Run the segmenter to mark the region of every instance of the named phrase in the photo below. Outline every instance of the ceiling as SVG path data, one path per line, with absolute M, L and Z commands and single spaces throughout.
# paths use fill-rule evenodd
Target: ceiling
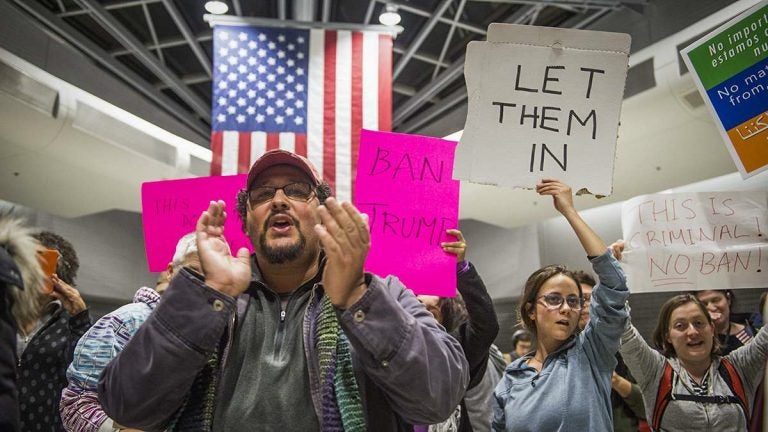
M 172 107 L 179 118 L 200 134 L 201 144 L 206 145 L 210 131 L 212 31 L 203 18 L 205 0 L 13 0 L 14 4 L 40 21 L 50 30 L 68 40 L 86 39 L 96 45 L 101 51 L 86 53 L 102 63 L 118 62 L 179 106 Z M 393 122 L 395 130 L 414 133 L 437 114 L 423 115 L 430 108 L 441 106 L 442 112 L 464 99 L 462 74 L 464 49 L 468 41 L 484 39 L 487 26 L 492 22 L 509 22 L 535 25 L 586 28 L 600 19 L 618 11 L 628 11 L 639 16 L 650 0 L 529 0 L 509 1 L 445 0 L 386 0 L 399 7 L 404 29 L 395 42 L 393 64 Z M 249 17 L 360 24 L 378 23 L 377 18 L 385 6 L 385 0 L 277 0 L 267 1 L 229 0 L 230 14 Z
M 692 81 L 679 66 L 678 45 L 709 30 L 757 1 L 707 0 L 396 0 L 404 29 L 395 40 L 393 63 L 393 126 L 396 131 L 443 137 L 462 128 L 466 114 L 466 94 L 463 77 L 464 50 L 468 41 L 484 39 L 488 23 L 503 22 L 627 32 L 633 36 L 633 52 L 621 122 L 613 196 L 602 201 L 585 200 L 579 205 L 587 207 L 669 188 L 736 171 L 704 106 L 696 98 Z M 203 18 L 203 0 L 0 0 L 0 17 L 17 14 L 48 39 L 38 44 L 17 19 L 0 28 L 0 47 L 57 77 L 63 82 L 106 101 L 151 124 L 134 126 L 161 141 L 162 130 L 206 149 L 210 133 L 212 31 Z M 60 92 L 53 104 L 53 115 L 38 118 L 42 112 L 18 104 L 19 97 L 0 97 L 0 180 L 0 197 L 68 217 L 114 208 L 138 210 L 138 185 L 143 181 L 205 174 L 205 157 L 189 149 L 166 155 L 155 148 L 129 149 L 117 139 L 98 140 L 98 117 L 86 116 L 78 101 L 67 100 L 58 83 L 47 85 Z M 231 13 L 239 16 L 322 22 L 373 23 L 385 4 L 384 0 L 228 0 Z M 514 191 L 463 183 L 460 216 L 507 227 L 522 225 L 554 214 L 530 191 Z M 61 194 L 58 188 L 85 192 L 83 202 Z M 39 178 L 47 178 L 54 187 L 41 187 Z M 66 132 L 67 126 L 87 125 L 74 132 Z M 40 126 L 29 125 L 21 135 L 20 125 L 33 121 Z M 105 180 L 93 182 L 94 174 Z

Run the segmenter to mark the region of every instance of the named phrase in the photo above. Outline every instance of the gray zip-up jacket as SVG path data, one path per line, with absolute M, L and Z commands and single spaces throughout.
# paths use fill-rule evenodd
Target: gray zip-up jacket
M 527 365 L 527 360 L 532 357 L 530 353 L 514 361 L 506 368 L 504 376 L 495 389 L 494 415 L 492 425 L 494 431 L 523 432 L 565 432 L 612 431 L 611 377 L 617 362 L 615 355 L 619 347 L 620 336 L 629 317 L 625 303 L 629 296 L 625 276 L 619 264 L 608 249 L 603 255 L 590 259 L 600 283 L 593 291 L 590 306 L 590 319 L 584 331 L 573 337 L 546 358 L 540 372 Z
M 339 321 L 352 346 L 353 362 L 369 431 L 409 430 L 408 424 L 437 423 L 448 417 L 463 397 L 468 381 L 468 366 L 460 344 L 439 326 L 432 316 L 408 289 L 396 278 L 367 275 L 368 291 L 357 303 L 345 311 L 337 310 Z M 121 424 L 145 430 L 158 430 L 169 424 L 184 402 L 188 391 L 211 354 L 217 351 L 220 343 L 231 331 L 230 324 L 245 311 L 250 299 L 246 292 L 236 300 L 205 285 L 203 279 L 185 268 L 174 278 L 155 311 L 121 352 L 105 369 L 99 383 L 99 396 L 106 413 Z M 310 392 L 316 412 L 320 412 L 321 401 L 316 386 L 319 366 L 310 331 L 317 316 L 323 293 L 321 284 L 316 284 L 304 315 L 305 353 L 311 388 L 294 390 Z M 253 283 L 262 283 L 260 275 L 255 270 Z M 274 416 L 296 416 L 297 412 L 284 412 Z M 222 368 L 227 368 L 225 350 Z M 266 392 L 270 390 L 254 388 L 254 392 Z
M 633 376 L 642 390 L 647 418 L 652 420 L 661 377 L 666 361 L 671 364 L 677 378 L 672 384 L 672 394 L 693 394 L 688 373 L 681 365 L 677 358 L 668 359 L 648 345 L 634 326 L 629 326 L 622 336 L 622 345 L 620 351 Z M 701 432 L 724 432 L 747 431 L 746 418 L 738 404 L 715 404 L 676 400 L 669 403 L 661 420 L 661 431 L 670 432 L 696 431 Z M 764 326 L 752 342 L 733 351 L 726 356 L 741 377 L 751 412 L 755 393 L 760 384 L 768 348 L 768 334 Z M 711 395 L 732 395 L 731 391 L 717 371 L 720 364 L 720 355 L 713 360 L 709 371 L 710 383 L 709 387 Z

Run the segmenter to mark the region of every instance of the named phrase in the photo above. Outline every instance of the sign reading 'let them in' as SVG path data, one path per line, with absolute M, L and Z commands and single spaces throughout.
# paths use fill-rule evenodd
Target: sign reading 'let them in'
M 456 290 L 456 256 L 443 251 L 440 243 L 457 241 L 445 231 L 458 227 L 459 182 L 451 178 L 456 142 L 407 134 L 377 132 L 362 130 L 361 135 L 355 189 L 355 204 L 361 212 L 368 214 L 371 237 L 371 246 L 365 265 L 366 270 L 384 276 L 392 273 L 417 294 L 426 294 L 454 298 Z
M 476 183 L 525 188 L 533 188 L 542 177 L 556 177 L 571 185 L 575 191 L 585 190 L 594 194 L 605 196 L 611 193 L 619 117 L 628 64 L 630 37 L 625 34 L 505 24 L 491 24 L 487 42 L 471 42 L 468 47 L 464 69 L 468 96 L 468 114 L 465 129 L 456 153 L 454 177 Z
M 633 292 L 649 292 L 706 289 L 756 288 L 765 287 L 768 277 L 768 191 L 747 192 L 678 193 L 639 196 L 625 202 L 622 211 L 622 225 L 626 248 L 622 259 Z

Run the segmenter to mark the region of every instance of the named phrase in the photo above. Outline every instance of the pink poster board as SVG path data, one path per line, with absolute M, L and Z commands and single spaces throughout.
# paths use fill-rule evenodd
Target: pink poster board
M 145 243 L 149 271 L 156 272 L 164 270 L 173 257 L 178 240 L 184 235 L 194 230 L 200 214 L 208 208 L 210 200 L 225 200 L 227 216 L 224 234 L 232 251 L 237 251 L 241 246 L 253 250 L 249 240 L 242 230 L 241 223 L 236 211 L 236 194 L 246 184 L 246 175 L 241 175 L 205 177 L 188 179 L 148 182 L 142 183 L 142 213 Z
M 365 266 L 366 270 L 382 276 L 393 274 L 417 294 L 426 294 L 454 298 L 456 291 L 456 256 L 443 252 L 440 242 L 456 241 L 455 237 L 445 234 L 446 229 L 458 228 L 458 210 L 460 182 L 452 179 L 453 164 L 456 142 L 422 136 L 361 130 L 354 202 L 360 211 L 368 214 L 371 233 L 371 246 Z

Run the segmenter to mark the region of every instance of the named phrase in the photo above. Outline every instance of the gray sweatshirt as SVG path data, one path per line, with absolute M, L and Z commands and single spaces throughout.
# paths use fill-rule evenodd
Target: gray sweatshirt
M 635 327 L 630 325 L 622 336 L 621 354 L 643 393 L 647 418 L 652 420 L 660 381 L 666 361 L 671 364 L 676 376 L 673 382 L 672 394 L 693 394 L 690 384 L 690 377 L 677 358 L 667 359 L 659 352 L 649 347 Z M 747 431 L 746 419 L 738 404 L 716 404 L 677 400 L 669 402 L 661 422 L 661 430 L 668 432 L 686 431 L 709 432 L 724 432 Z M 725 356 L 731 362 L 741 378 L 751 410 L 755 392 L 761 380 L 768 347 L 768 337 L 765 326 L 753 341 Z M 717 371 L 721 357 L 718 356 L 711 364 L 709 374 L 711 395 L 732 395 L 731 391 Z

